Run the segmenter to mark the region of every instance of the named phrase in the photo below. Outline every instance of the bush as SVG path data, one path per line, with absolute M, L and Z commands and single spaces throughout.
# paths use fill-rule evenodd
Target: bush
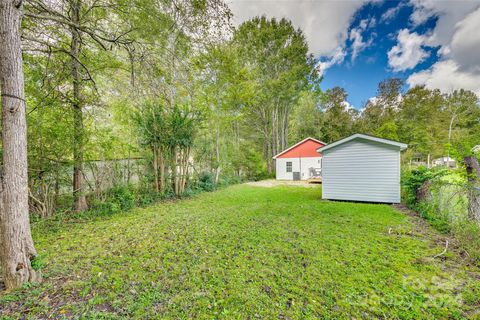
M 135 200 L 138 206 L 142 206 L 141 207 L 149 205 L 162 199 L 162 195 L 156 192 L 152 188 L 144 187 L 143 188 L 139 188 L 135 194 L 136 198 Z
M 405 202 L 409 206 L 415 206 L 417 199 L 417 193 L 419 189 L 423 186 L 425 182 L 433 180 L 435 178 L 443 176 L 448 173 L 448 169 L 437 169 L 435 168 L 429 169 L 423 166 L 413 170 L 404 172 L 402 176 L 402 185 L 404 189 Z
M 251 180 L 256 181 L 268 178 L 271 176 L 268 172 L 267 167 L 267 163 L 263 157 L 262 153 L 258 149 L 257 151 L 258 146 L 251 144 L 243 144 L 240 148 L 239 153 L 239 157 L 233 162 L 233 166 L 235 167 L 237 171 L 242 171 L 245 176 L 247 180 Z
M 480 225 L 468 220 L 459 220 L 454 222 L 452 228 L 452 232 L 457 240 L 458 240 L 470 257 L 476 264 L 480 265 Z M 479 288 L 480 292 L 480 286 Z
M 118 186 L 120 187 L 115 187 L 110 190 L 109 192 L 113 202 L 117 204 L 119 206 L 120 210 L 128 210 L 134 207 L 135 205 L 135 196 L 133 192 L 132 193 L 133 188 L 129 186 Z
M 457 172 L 446 169 L 435 169 L 419 168 L 402 174 L 402 181 L 404 200 L 409 207 L 416 211 L 432 225 L 436 229 L 444 233 L 449 233 L 454 236 L 461 246 L 475 263 L 480 264 L 480 226 L 475 222 L 468 220 L 467 212 L 468 200 L 466 197 L 466 191 L 467 185 L 464 177 Z M 428 191 L 429 197 L 418 202 L 417 194 L 420 189 L 429 180 Z
M 434 228 L 443 233 L 448 233 L 451 231 L 451 227 L 450 222 L 447 215 L 443 214 L 438 209 L 436 205 L 426 202 L 422 202 L 415 205 L 415 210 L 425 219 L 429 221 L 429 222 Z
M 105 192 L 106 199 L 104 201 L 96 200 L 93 201 L 89 211 L 98 214 L 112 214 L 131 209 L 136 205 L 135 197 L 134 192 L 131 191 L 135 188 L 129 186 L 118 186 L 112 188 Z
M 186 188 L 185 188 L 183 193 L 182 196 L 186 198 L 191 197 L 197 194 L 202 192 L 202 190 L 201 189 L 197 189 L 188 187 Z
M 227 186 L 241 183 L 243 182 L 241 178 L 242 177 L 240 177 L 236 175 L 229 175 L 231 176 L 220 177 L 218 185 L 221 186 Z
M 217 188 L 216 187 L 214 176 L 212 173 L 208 172 L 202 172 L 199 176 L 198 178 L 197 187 L 201 190 L 209 192 L 213 191 Z
M 87 212 L 96 215 L 114 214 L 120 212 L 121 210 L 118 204 L 114 202 L 108 200 L 104 201 L 95 200 L 91 205 L 89 210 Z

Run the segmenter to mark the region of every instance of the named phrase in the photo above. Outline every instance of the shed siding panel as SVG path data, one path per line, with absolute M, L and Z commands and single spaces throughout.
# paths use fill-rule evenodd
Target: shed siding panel
M 323 154 L 323 164 L 322 173 L 323 179 L 322 196 L 324 199 L 381 202 L 387 202 L 396 203 L 400 202 L 400 150 L 396 147 L 361 139 L 356 139 L 326 151 Z

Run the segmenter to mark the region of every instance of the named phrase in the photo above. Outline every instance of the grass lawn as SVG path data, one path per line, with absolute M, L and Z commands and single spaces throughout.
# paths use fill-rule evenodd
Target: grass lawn
M 444 250 L 441 236 L 431 229 L 387 205 L 321 201 L 319 188 L 284 187 L 266 188 L 238 185 L 212 193 L 205 193 L 191 199 L 171 202 L 85 222 L 69 223 L 54 228 L 34 227 L 34 238 L 43 259 L 44 282 L 4 295 L 0 299 L 0 314 L 4 319 L 33 318 L 76 318 L 117 319 L 121 318 L 204 319 L 232 319 L 395 318 L 479 318 L 480 300 L 479 270 L 467 264 L 458 254 L 450 250 L 439 258 L 431 258 Z

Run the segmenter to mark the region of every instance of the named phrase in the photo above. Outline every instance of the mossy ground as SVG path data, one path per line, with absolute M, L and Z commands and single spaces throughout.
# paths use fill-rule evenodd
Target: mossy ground
M 370 318 L 475 318 L 480 307 L 480 288 L 477 268 L 469 265 L 456 253 L 450 251 L 438 258 L 431 258 L 444 249 L 437 233 L 427 226 L 418 227 L 412 218 L 387 205 L 321 201 L 319 188 L 284 187 L 266 188 L 238 185 L 215 192 L 201 194 L 191 199 L 169 202 L 89 221 L 70 222 L 55 228 L 43 225 L 34 227 L 34 237 L 42 259 L 44 281 L 0 296 L 0 316 L 6 319 L 28 318 L 143 319 L 157 318 L 166 319 L 257 319 Z

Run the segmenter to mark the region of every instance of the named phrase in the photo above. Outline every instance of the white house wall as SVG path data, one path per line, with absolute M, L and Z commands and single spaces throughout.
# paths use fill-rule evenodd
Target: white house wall
M 310 178 L 310 168 L 321 168 L 321 162 L 322 157 L 309 157 L 301 158 L 296 157 L 296 158 L 276 158 L 276 180 L 293 180 L 293 172 L 301 172 L 301 180 L 306 180 Z M 286 172 L 286 162 L 292 162 L 292 172 Z
M 323 152 L 322 187 L 322 198 L 327 199 L 361 201 L 375 202 L 400 203 L 400 149 L 397 147 L 360 139 L 355 139 Z

